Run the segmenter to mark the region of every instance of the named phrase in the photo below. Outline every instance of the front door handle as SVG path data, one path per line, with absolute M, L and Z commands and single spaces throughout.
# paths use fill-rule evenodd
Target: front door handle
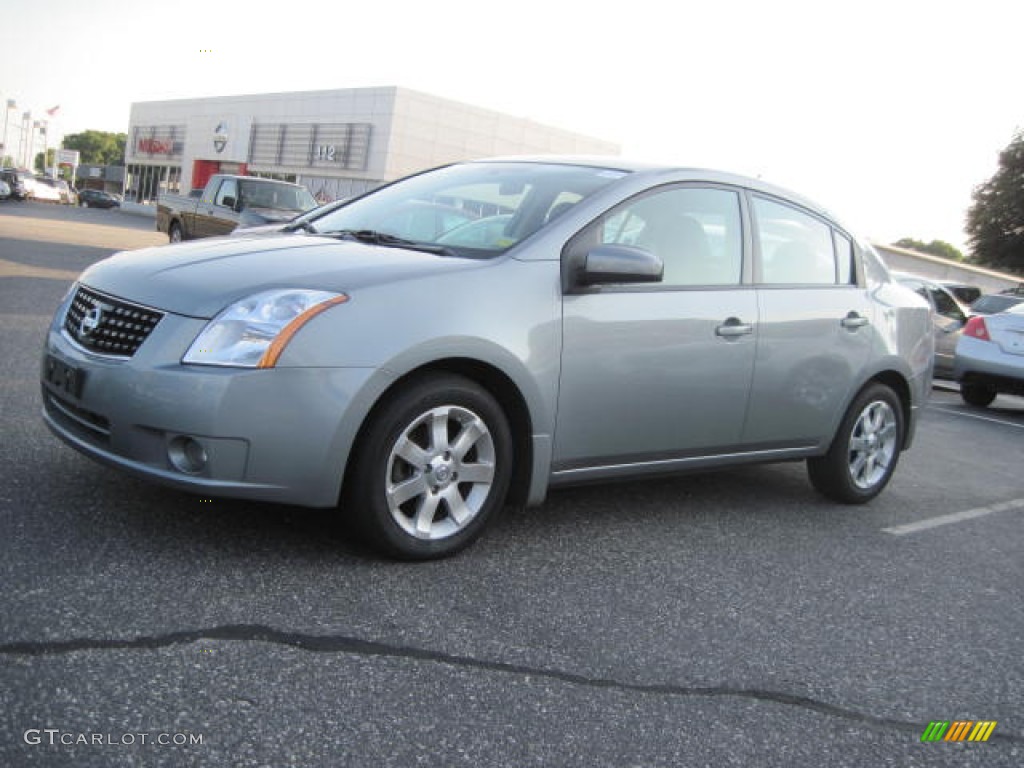
M 841 325 L 848 330 L 853 330 L 868 325 L 869 320 L 855 311 L 850 311 L 846 317 L 841 320 Z
M 720 337 L 727 339 L 734 339 L 744 335 L 750 335 L 753 331 L 753 325 L 744 323 L 736 317 L 729 317 L 723 324 L 716 327 L 715 334 Z

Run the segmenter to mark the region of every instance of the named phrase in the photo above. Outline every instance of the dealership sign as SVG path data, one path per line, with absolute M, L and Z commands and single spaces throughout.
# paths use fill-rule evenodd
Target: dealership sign
M 174 140 L 153 138 L 140 138 L 137 142 L 136 147 L 138 153 L 153 155 L 161 154 L 164 155 L 172 155 L 174 152 Z
M 60 149 L 56 149 L 56 165 L 65 165 L 78 166 L 80 161 L 80 153 L 78 150 Z
M 219 122 L 214 130 L 213 141 L 214 148 L 217 153 L 222 153 L 227 145 L 229 138 L 229 127 L 226 121 Z

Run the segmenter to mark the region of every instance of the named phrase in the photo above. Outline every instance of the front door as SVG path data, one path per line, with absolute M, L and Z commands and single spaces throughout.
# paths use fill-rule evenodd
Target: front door
M 663 259 L 665 270 L 662 283 L 640 286 L 612 286 L 564 296 L 562 365 L 554 451 L 554 479 L 581 479 L 590 473 L 611 474 L 681 467 L 701 455 L 731 452 L 740 444 L 754 362 L 757 330 L 757 293 L 744 282 L 743 241 L 739 193 L 727 188 L 677 185 L 635 198 L 612 210 L 577 236 L 585 242 L 634 245 L 651 251 Z

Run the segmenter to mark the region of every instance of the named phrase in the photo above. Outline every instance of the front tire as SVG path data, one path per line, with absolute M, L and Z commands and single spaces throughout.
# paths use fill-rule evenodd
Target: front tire
M 993 402 L 997 395 L 996 391 L 984 385 L 978 384 L 961 383 L 960 393 L 962 398 L 965 403 L 972 406 L 984 408 L 989 406 Z
M 512 475 L 513 443 L 506 415 L 491 395 L 473 381 L 453 374 L 437 374 L 419 379 L 398 391 L 372 414 L 355 449 L 345 484 L 343 507 L 353 515 L 361 533 L 374 546 L 389 555 L 403 559 L 422 560 L 451 556 L 475 540 L 504 503 Z
M 904 436 L 904 419 L 903 406 L 893 390 L 882 383 L 873 383 L 864 389 L 854 400 L 844 417 L 828 451 L 824 456 L 808 459 L 807 465 L 810 481 L 817 491 L 835 501 L 848 504 L 861 504 L 871 500 L 883 490 L 891 478 L 897 464 Z

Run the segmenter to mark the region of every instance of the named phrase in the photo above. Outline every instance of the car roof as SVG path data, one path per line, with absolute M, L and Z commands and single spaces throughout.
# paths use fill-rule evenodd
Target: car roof
M 465 161 L 469 163 L 511 162 L 583 166 L 613 170 L 650 177 L 667 176 L 678 176 L 686 180 L 710 182 L 742 187 L 792 201 L 812 211 L 838 222 L 839 220 L 831 211 L 820 204 L 792 190 L 754 178 L 735 173 L 699 167 L 628 159 L 615 156 L 593 155 L 511 155 Z

